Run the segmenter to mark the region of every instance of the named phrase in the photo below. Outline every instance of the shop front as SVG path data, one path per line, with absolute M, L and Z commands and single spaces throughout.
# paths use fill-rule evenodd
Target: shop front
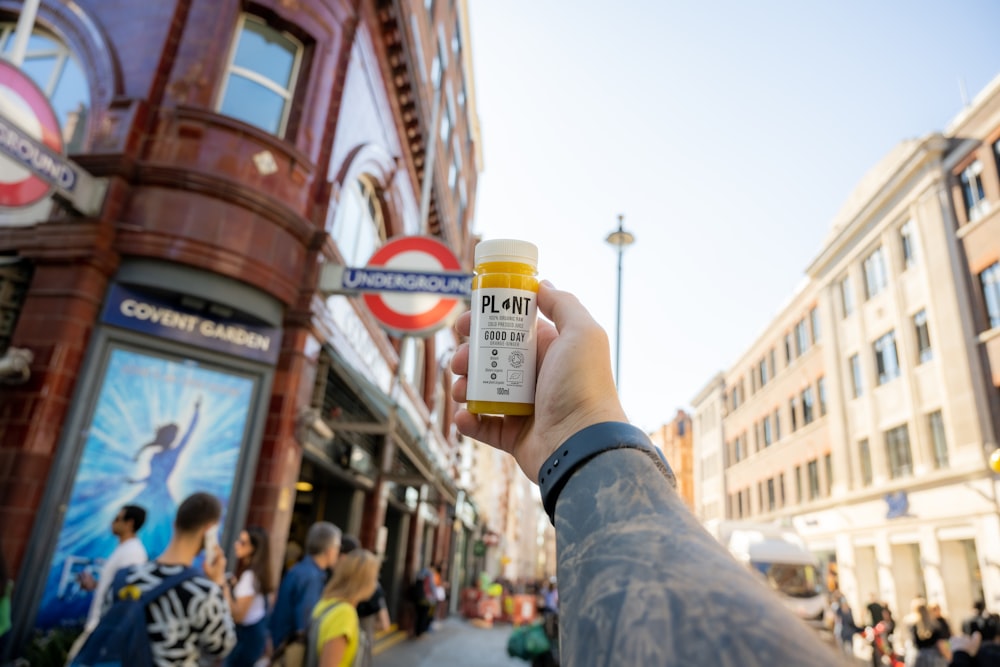
M 48 519 L 35 522 L 25 562 L 44 564 L 36 568 L 24 568 L 16 590 L 15 607 L 24 611 L 19 631 L 81 626 L 92 597 L 77 581 L 84 571 L 95 575 L 118 541 L 109 528 L 121 505 L 137 504 L 147 510 L 147 520 L 138 535 L 152 558 L 169 543 L 176 506 L 191 493 L 206 490 L 223 502 L 222 540 L 227 545 L 242 526 L 252 488 L 273 373 L 282 337 L 280 303 L 247 285 L 204 271 L 160 261 L 125 260 L 108 289 L 80 374 L 38 515 Z

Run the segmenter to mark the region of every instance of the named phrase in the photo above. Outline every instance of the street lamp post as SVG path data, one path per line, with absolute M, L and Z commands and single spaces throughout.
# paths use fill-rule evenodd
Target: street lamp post
M 615 381 L 616 389 L 619 389 L 620 361 L 621 315 L 622 289 L 622 260 L 624 248 L 636 242 L 634 235 L 623 229 L 623 215 L 618 214 L 618 228 L 607 236 L 606 242 L 617 248 L 618 257 L 617 276 L 616 332 L 615 337 Z

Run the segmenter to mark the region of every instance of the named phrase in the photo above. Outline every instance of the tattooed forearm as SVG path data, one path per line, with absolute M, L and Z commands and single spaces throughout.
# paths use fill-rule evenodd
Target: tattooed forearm
M 838 655 L 819 639 L 815 632 L 784 608 L 779 598 L 761 584 L 703 529 L 644 452 L 624 449 L 604 452 L 573 474 L 560 494 L 556 510 L 556 522 L 560 600 L 560 650 L 562 667 L 602 666 L 699 665 L 746 667 L 763 664 L 768 667 L 841 665 Z

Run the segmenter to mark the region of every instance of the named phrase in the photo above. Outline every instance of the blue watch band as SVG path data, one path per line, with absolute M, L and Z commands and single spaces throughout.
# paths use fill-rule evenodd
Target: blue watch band
M 645 433 L 636 427 L 624 422 L 603 422 L 586 427 L 579 431 L 566 440 L 541 466 L 538 477 L 543 506 L 553 525 L 556 502 L 561 491 L 572 474 L 578 467 L 598 454 L 610 450 L 628 448 L 644 451 L 652 458 L 672 486 L 676 487 L 676 481 L 673 473 L 661 451 L 653 445 Z

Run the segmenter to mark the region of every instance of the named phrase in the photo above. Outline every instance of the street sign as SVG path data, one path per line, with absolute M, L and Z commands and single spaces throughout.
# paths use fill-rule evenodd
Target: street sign
M 11 63 L 0 59 L 0 206 L 12 208 L 27 207 L 47 197 L 54 190 L 74 208 L 84 214 L 96 214 L 100 209 L 106 183 L 95 179 L 81 167 L 62 155 L 64 147 L 58 120 L 46 96 L 28 76 Z
M 8 156 L 0 160 L 0 205 L 10 207 L 28 206 L 46 197 L 51 190 L 50 179 L 71 181 L 73 175 L 64 171 L 53 156 L 61 156 L 63 145 L 58 120 L 46 96 L 31 79 L 11 63 L 0 60 L 0 142 L 0 149 Z M 49 178 L 43 178 L 34 173 L 39 166 L 49 172 Z M 27 136 L 38 141 L 26 141 Z
M 366 267 L 360 268 L 328 264 L 323 267 L 319 290 L 328 294 L 363 294 L 362 300 L 381 326 L 394 334 L 425 336 L 447 324 L 457 314 L 470 293 L 472 276 L 461 272 L 461 265 L 450 249 L 443 242 L 428 236 L 404 236 L 391 239 L 374 253 Z

